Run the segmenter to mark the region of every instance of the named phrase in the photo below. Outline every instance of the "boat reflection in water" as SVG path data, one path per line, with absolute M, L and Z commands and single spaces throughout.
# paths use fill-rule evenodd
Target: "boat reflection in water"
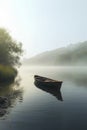
M 58 100 L 63 101 L 62 95 L 60 90 L 56 87 L 48 87 L 44 85 L 41 85 L 39 84 L 35 81 L 34 83 L 36 87 L 46 92 L 51 94 L 57 98 Z M 60 85 L 60 87 L 61 87 L 61 86 Z

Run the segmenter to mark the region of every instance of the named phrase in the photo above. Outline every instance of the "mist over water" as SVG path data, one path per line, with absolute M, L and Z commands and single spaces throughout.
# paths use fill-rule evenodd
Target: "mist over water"
M 45 130 L 43 129 L 55 130 L 59 129 L 60 130 L 77 130 L 75 129 L 81 130 L 86 128 L 87 130 L 87 122 L 86 124 L 87 116 L 87 89 L 87 67 L 68 67 L 70 66 L 64 67 L 59 66 L 61 67 L 50 66 L 44 67 L 40 66 L 32 67 L 28 66 L 22 66 L 19 70 L 19 75 L 21 79 L 20 84 L 19 86 L 23 88 L 22 98 L 22 102 L 17 103 L 18 99 L 16 102 L 11 109 L 11 110 L 5 118 L 0 120 L 0 126 L 1 130 L 9 130 L 10 127 L 13 130 L 28 130 L 26 129 L 35 130 Z M 63 82 L 60 93 L 55 92 L 55 90 L 52 91 L 45 88 L 42 89 L 35 86 L 34 81 L 34 75 L 36 74 L 48 77 L 57 80 L 62 80 Z

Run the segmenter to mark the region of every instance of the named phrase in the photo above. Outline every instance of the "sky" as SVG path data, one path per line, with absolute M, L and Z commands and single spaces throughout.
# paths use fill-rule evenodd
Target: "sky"
M 4 27 L 5 28 L 11 33 L 12 37 L 18 41 L 21 41 L 23 44 L 24 53 L 24 57 L 31 57 L 37 54 L 42 52 L 51 50 L 79 42 L 86 41 L 87 39 L 87 0 L 0 0 L 0 27 Z

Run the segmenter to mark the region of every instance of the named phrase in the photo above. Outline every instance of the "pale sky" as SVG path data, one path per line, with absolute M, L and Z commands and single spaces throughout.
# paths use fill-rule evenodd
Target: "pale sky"
M 71 43 L 75 43 L 87 40 L 87 0 L 0 0 L 0 27 L 4 27 L 8 29 L 11 33 L 13 37 L 17 40 L 22 42 L 23 44 L 23 48 L 24 48 L 26 52 L 25 57 L 29 57 L 42 52 L 55 49 L 64 46 L 66 46 Z

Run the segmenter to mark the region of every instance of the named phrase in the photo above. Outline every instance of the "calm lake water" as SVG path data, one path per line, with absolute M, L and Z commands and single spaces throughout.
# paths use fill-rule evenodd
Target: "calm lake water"
M 22 66 L 19 70 L 19 75 L 15 83 L 8 87 L 8 86 L 3 89 L 2 87 L 0 90 L 0 96 L 5 96 L 10 94 L 11 96 L 10 103 L 11 101 L 10 106 L 6 109 L 6 113 L 1 117 L 0 118 L 0 130 L 87 130 L 87 68 L 85 67 L 36 67 Z M 61 92 L 46 90 L 43 90 L 39 88 L 34 85 L 34 75 L 36 74 L 49 77 L 58 80 L 62 80 L 63 82 L 62 86 L 61 87 Z

